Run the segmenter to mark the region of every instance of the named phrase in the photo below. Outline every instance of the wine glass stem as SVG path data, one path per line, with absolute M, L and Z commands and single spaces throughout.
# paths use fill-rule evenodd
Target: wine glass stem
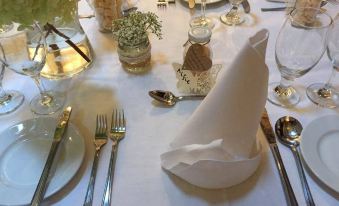
M 2 82 L 4 75 L 5 69 L 5 65 L 1 63 L 0 74 L 0 105 L 5 102 L 9 100 L 11 98 L 9 94 L 6 93 L 2 86 Z
M 43 105 L 47 105 L 51 103 L 53 99 L 46 91 L 43 85 L 42 84 L 40 77 L 40 75 L 37 76 L 33 77 L 32 77 L 38 88 L 40 93 L 41 98 L 40 103 Z
M 330 76 L 324 87 L 324 89 L 328 89 L 327 90 L 331 89 L 332 85 L 332 82 L 336 75 L 336 73 L 339 68 L 338 68 L 335 66 L 334 65 Z
M 202 0 L 201 3 L 202 3 L 201 5 L 201 9 L 202 17 L 201 15 L 202 20 L 205 20 L 206 18 L 205 12 L 206 10 L 206 0 Z
M 283 88 L 289 88 L 292 84 L 293 80 L 290 80 L 283 77 L 281 77 L 280 85 L 279 86 Z
M 291 87 L 292 83 L 293 80 L 290 80 L 283 77 L 281 77 L 281 80 L 279 86 L 277 86 L 274 90 L 277 96 L 281 97 L 286 98 L 290 97 L 293 92 L 291 91 L 293 91 Z

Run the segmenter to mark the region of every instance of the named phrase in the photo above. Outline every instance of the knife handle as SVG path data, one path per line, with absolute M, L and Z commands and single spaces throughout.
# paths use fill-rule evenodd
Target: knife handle
M 47 158 L 47 160 L 42 173 L 38 184 L 34 194 L 30 205 L 33 206 L 39 206 L 41 203 L 43 199 L 48 185 L 47 183 L 50 171 L 51 170 L 56 152 L 57 152 L 58 146 L 60 142 L 56 141 L 58 142 L 53 142 L 52 146 L 51 147 L 50 152 Z
M 270 148 L 273 154 L 275 161 L 276 164 L 279 171 L 280 178 L 282 183 L 286 199 L 289 206 L 298 206 L 298 203 L 295 196 L 294 192 L 292 188 L 286 171 L 280 154 L 277 144 L 270 144 Z

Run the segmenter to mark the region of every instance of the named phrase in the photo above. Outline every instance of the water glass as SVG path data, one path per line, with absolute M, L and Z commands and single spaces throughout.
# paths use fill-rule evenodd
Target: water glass
M 300 8 L 294 9 L 287 17 L 280 31 L 276 41 L 275 50 L 275 57 L 278 68 L 281 74 L 281 79 L 280 83 L 273 83 L 269 84 L 268 99 L 273 104 L 284 107 L 291 107 L 296 105 L 300 100 L 300 96 L 296 89 L 292 86 L 292 82 L 297 78 L 301 77 L 312 69 L 316 65 L 323 55 L 326 49 L 326 42 L 329 29 L 332 24 L 332 18 L 327 13 L 315 8 Z
M 20 31 L 16 29 L 0 38 L 0 60 L 4 66 L 16 72 L 17 73 L 31 77 L 39 88 L 40 95 L 36 96 L 31 100 L 30 105 L 32 111 L 37 114 L 45 115 L 54 113 L 63 107 L 65 100 L 65 98 L 63 94 L 50 91 L 46 91 L 41 83 L 40 77 L 40 73 L 46 62 L 46 56 L 48 51 L 45 36 L 47 35 L 37 23 L 30 28 Z
M 327 49 L 327 54 L 332 64 L 333 68 L 332 73 L 330 77 L 326 83 L 316 83 L 311 85 L 307 88 L 306 93 L 308 97 L 311 101 L 317 105 L 324 107 L 330 108 L 334 108 L 339 106 L 339 92 L 333 87 L 332 82 L 335 77 L 337 71 L 339 71 L 339 13 L 334 19 L 334 24 L 330 32 Z

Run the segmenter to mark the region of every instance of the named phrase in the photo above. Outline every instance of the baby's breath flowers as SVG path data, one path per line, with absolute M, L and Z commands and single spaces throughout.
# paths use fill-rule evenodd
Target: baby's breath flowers
M 152 33 L 156 35 L 160 39 L 162 38 L 161 27 L 161 23 L 158 19 L 157 15 L 151 12 L 143 13 L 139 11 L 130 14 L 126 17 L 119 19 L 114 20 L 112 25 L 112 29 L 113 35 L 118 42 L 122 46 L 128 45 L 130 46 L 139 44 L 147 38 L 148 33 Z
M 71 22 L 76 14 L 77 4 L 78 0 L 0 0 L 0 25 L 8 25 L 14 22 L 20 24 L 21 27 L 28 27 L 38 21 L 41 25 L 44 25 L 49 22 L 49 23 L 53 23 L 55 17 L 62 17 L 62 22 Z

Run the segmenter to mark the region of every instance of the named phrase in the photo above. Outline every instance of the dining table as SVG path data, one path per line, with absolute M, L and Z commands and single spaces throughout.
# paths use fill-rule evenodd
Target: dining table
M 136 5 L 140 11 L 150 11 L 157 14 L 162 23 L 163 38 L 160 40 L 150 34 L 152 51 L 151 70 L 144 74 L 132 74 L 125 71 L 120 63 L 117 51 L 117 44 L 111 33 L 101 33 L 95 18 L 80 19 L 81 24 L 92 46 L 95 56 L 95 61 L 89 69 L 71 78 L 62 80 L 54 80 L 42 79 L 45 87 L 63 92 L 68 96 L 65 106 L 70 105 L 73 109 L 70 121 L 79 131 L 85 142 L 85 155 L 80 168 L 73 178 L 58 192 L 44 200 L 43 205 L 72 206 L 83 205 L 90 176 L 95 149 L 93 144 L 97 114 L 107 114 L 110 123 L 113 108 L 118 105 L 124 108 L 127 127 L 125 139 L 120 142 L 116 163 L 111 205 L 124 206 L 229 206 L 261 206 L 286 205 L 284 193 L 274 159 L 267 142 L 259 126 L 257 136 L 262 147 L 262 159 L 256 172 L 244 182 L 228 188 L 220 189 L 203 189 L 190 184 L 167 171 L 162 169 L 160 155 L 169 150 L 169 145 L 202 101 L 182 101 L 171 107 L 165 107 L 157 103 L 148 95 L 149 91 L 158 89 L 171 91 L 175 94 L 179 94 L 176 75 L 171 63 L 183 63 L 184 43 L 188 40 L 189 21 L 193 15 L 200 15 L 200 6 L 196 5 L 195 9 L 189 9 L 186 0 L 178 0 L 164 7 L 158 7 L 155 0 L 140 0 Z M 219 16 L 231 8 L 228 1 L 220 0 L 207 4 L 206 15 L 214 21 L 215 26 L 212 30 L 210 45 L 213 52 L 213 64 L 223 64 L 222 70 L 228 69 L 234 59 L 248 39 L 258 31 L 264 28 L 270 31 L 265 61 L 269 69 L 269 82 L 280 81 L 280 75 L 275 60 L 275 43 L 280 29 L 287 15 L 285 11 L 261 12 L 261 7 L 273 7 L 281 4 L 264 0 L 249 0 L 251 12 L 245 15 L 245 23 L 235 26 L 228 26 L 220 22 Z M 308 99 L 305 92 L 308 85 L 317 82 L 325 82 L 331 74 L 332 67 L 326 53 L 319 62 L 309 73 L 295 80 L 294 85 L 302 94 L 300 103 L 292 108 L 282 108 L 267 102 L 266 107 L 272 126 L 282 116 L 290 115 L 300 120 L 304 127 L 320 116 L 339 113 L 339 109 L 328 109 L 317 106 Z M 41 117 L 30 112 L 29 101 L 38 91 L 29 77 L 7 70 L 3 82 L 4 88 L 19 90 L 25 95 L 25 103 L 16 111 L 8 115 L 0 116 L 0 132 L 12 125 L 23 120 Z M 305 164 L 307 178 L 316 206 L 332 206 L 339 205 L 339 195 L 321 182 Z M 289 149 L 278 142 L 278 146 L 290 181 L 299 205 L 306 205 L 301 184 L 293 155 Z M 93 205 L 101 205 L 111 150 L 112 141 L 108 142 L 102 149 L 97 172 L 94 194 Z M 91 10 L 85 1 L 79 1 L 79 14 L 91 14 Z M 339 10 L 339 7 L 329 3 L 323 7 L 333 18 Z M 244 129 L 247 125 L 238 125 Z M 60 113 L 49 116 L 57 117 Z

